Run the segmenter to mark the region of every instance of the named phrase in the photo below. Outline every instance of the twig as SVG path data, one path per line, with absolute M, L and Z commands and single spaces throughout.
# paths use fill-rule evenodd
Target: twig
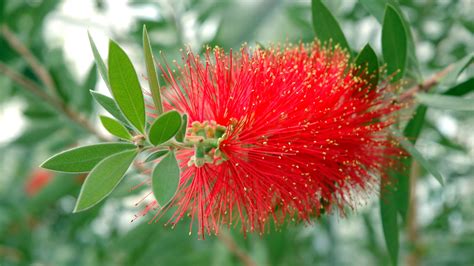
M 246 266 L 255 266 L 257 265 L 255 261 L 250 257 L 247 254 L 247 253 L 238 246 L 233 239 L 227 232 L 223 231 L 221 231 L 217 236 L 219 239 L 228 249 L 230 251 Z
M 419 242 L 417 218 L 417 210 L 416 189 L 417 179 L 420 173 L 420 167 L 418 163 L 413 160 L 411 166 L 409 178 L 410 186 L 410 202 L 407 217 L 407 237 L 409 241 L 411 247 L 409 253 L 407 257 L 407 266 L 415 266 L 420 265 L 420 261 Z
M 94 126 L 90 124 L 90 122 L 76 112 L 72 110 L 64 103 L 48 94 L 43 90 L 33 81 L 29 79 L 21 74 L 10 68 L 4 63 L 0 62 L 0 73 L 2 73 L 16 83 L 51 106 L 64 114 L 68 118 L 72 121 L 79 125 L 98 138 L 103 141 L 108 140 L 100 132 L 96 130 Z
M 400 97 L 400 101 L 402 102 L 407 99 L 413 97 L 414 94 L 418 92 L 426 92 L 430 90 L 430 89 L 438 84 L 442 78 L 446 76 L 454 67 L 453 63 L 442 70 L 436 73 L 421 84 L 418 84 L 410 88 L 403 93 Z
M 2 25 L 1 31 L 6 41 L 7 41 L 11 48 L 15 50 L 30 66 L 32 70 L 45 86 L 51 91 L 52 95 L 56 95 L 57 89 L 51 76 L 48 71 L 39 61 L 34 55 L 21 41 L 10 29 L 7 25 Z

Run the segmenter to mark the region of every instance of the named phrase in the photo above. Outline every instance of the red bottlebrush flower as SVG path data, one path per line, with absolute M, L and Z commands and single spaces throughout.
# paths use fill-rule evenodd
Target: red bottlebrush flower
M 54 176 L 52 172 L 41 169 L 36 169 L 31 175 L 28 179 L 25 184 L 24 189 L 26 193 L 29 197 L 33 197 L 34 196 L 38 193 L 50 182 L 53 177 Z
M 218 233 L 220 225 L 240 225 L 244 232 L 252 231 L 265 232 L 271 219 L 277 227 L 289 219 L 296 221 L 308 221 L 326 211 L 356 205 L 361 195 L 367 195 L 376 191 L 377 177 L 399 151 L 391 142 L 388 136 L 388 127 L 394 123 L 393 114 L 401 107 L 394 104 L 393 87 L 383 84 L 374 89 L 370 89 L 369 76 L 350 64 L 348 54 L 338 48 L 330 49 L 315 42 L 307 46 L 274 47 L 267 50 L 242 48 L 239 54 L 226 54 L 220 49 L 209 50 L 202 59 L 190 52 L 184 56 L 184 66 L 177 65 L 179 75 L 175 75 L 168 67 L 161 67 L 169 86 L 164 92 L 165 108 L 177 110 L 188 115 L 188 125 L 187 140 L 214 140 L 215 144 L 202 149 L 181 150 L 177 152 L 182 169 L 178 191 L 170 205 L 177 208 L 170 221 L 174 224 L 187 215 L 198 221 L 198 234 Z M 145 211 L 156 205 L 154 201 Z

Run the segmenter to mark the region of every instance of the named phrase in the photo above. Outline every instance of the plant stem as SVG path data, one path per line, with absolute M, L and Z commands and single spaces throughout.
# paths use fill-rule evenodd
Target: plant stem
M 407 266 L 415 266 L 420 265 L 420 261 L 419 254 L 420 256 L 419 247 L 419 240 L 417 218 L 417 204 L 416 191 L 417 179 L 420 173 L 420 167 L 418 163 L 413 159 L 411 166 L 409 179 L 410 185 L 410 202 L 407 217 L 407 236 L 410 246 L 409 253 L 407 257 Z
M 236 244 L 234 240 L 230 234 L 222 230 L 217 236 L 218 238 L 228 249 L 230 251 L 241 261 L 243 265 L 248 266 L 255 266 L 257 265 L 255 261 L 243 250 Z
M 415 93 L 420 92 L 426 92 L 430 90 L 430 89 L 438 84 L 442 78 L 446 76 L 454 67 L 454 64 L 452 64 L 447 66 L 447 67 L 436 73 L 422 83 L 414 86 L 404 91 L 404 92 L 400 97 L 400 101 L 403 102 L 403 101 L 413 97 Z
M 33 81 L 5 65 L 4 63 L 0 62 L 0 73 L 2 73 L 7 77 L 35 96 L 39 98 L 57 110 L 62 113 L 73 122 L 77 124 L 101 140 L 105 141 L 109 139 L 100 134 L 90 122 L 80 115 L 71 109 L 64 103 L 56 98 L 48 94 L 43 90 Z
M 9 45 L 14 50 L 28 63 L 32 70 L 45 86 L 45 87 L 49 89 L 52 95 L 56 95 L 57 89 L 51 76 L 48 71 L 33 54 L 10 29 L 7 25 L 3 24 L 1 28 L 1 32 Z

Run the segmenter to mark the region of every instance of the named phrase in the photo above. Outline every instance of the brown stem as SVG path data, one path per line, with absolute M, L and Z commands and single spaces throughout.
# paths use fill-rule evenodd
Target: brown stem
M 1 31 L 5 39 L 12 49 L 14 49 L 29 65 L 33 71 L 36 75 L 46 87 L 50 90 L 52 95 L 55 95 L 57 91 L 56 87 L 50 74 L 47 70 L 27 47 L 21 41 L 10 29 L 7 25 L 3 24 L 1 28 Z
M 420 265 L 419 239 L 418 231 L 417 216 L 417 206 L 416 189 L 417 179 L 420 173 L 420 167 L 418 163 L 413 160 L 411 166 L 409 179 L 410 185 L 410 202 L 407 217 L 407 236 L 410 246 L 409 253 L 407 257 L 407 266 L 416 266 Z
M 221 231 L 217 236 L 218 238 L 228 249 L 230 251 L 241 261 L 243 265 L 248 266 L 255 266 L 257 265 L 255 261 L 243 250 L 237 245 L 233 239 L 227 232 L 223 231 Z
M 4 63 L 0 62 L 0 73 L 2 73 L 16 83 L 54 108 L 62 113 L 68 118 L 72 121 L 79 125 L 98 138 L 103 141 L 108 139 L 101 134 L 100 134 L 90 122 L 76 112 L 70 109 L 67 105 L 55 98 L 48 94 L 43 90 L 33 81 L 29 79 L 23 75 L 10 68 Z
M 407 99 L 412 97 L 415 93 L 420 92 L 425 92 L 429 91 L 432 87 L 436 86 L 442 78 L 446 76 L 454 67 L 453 63 L 442 70 L 436 73 L 432 76 L 424 81 L 422 84 L 418 84 L 412 87 L 407 90 L 401 95 L 400 100 L 402 102 Z

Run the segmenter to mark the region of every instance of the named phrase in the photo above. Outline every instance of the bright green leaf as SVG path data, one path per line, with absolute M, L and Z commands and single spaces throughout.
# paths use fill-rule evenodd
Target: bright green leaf
M 86 210 L 94 206 L 108 196 L 119 183 L 132 163 L 137 154 L 137 150 L 128 150 L 108 157 L 98 163 L 96 167 L 94 167 L 86 179 L 82 187 L 75 207 L 74 212 L 78 212 Z
M 100 144 L 90 145 L 71 149 L 55 155 L 45 161 L 40 167 L 60 172 L 81 173 L 90 171 L 103 159 L 111 155 L 128 150 L 135 149 L 135 145 L 127 143 L 104 143 Z
M 421 103 L 426 105 L 430 107 L 444 109 L 454 110 L 461 111 L 474 111 L 474 98 L 464 98 L 456 96 L 451 96 L 432 94 L 418 93 L 415 98 Z
M 313 28 L 318 39 L 323 42 L 331 40 L 335 43 L 339 44 L 341 47 L 347 49 L 350 53 L 350 48 L 345 37 L 343 32 L 340 27 L 338 23 L 327 7 L 323 4 L 321 0 L 312 0 L 312 16 Z
M 168 150 L 159 150 L 149 155 L 144 162 L 148 162 L 156 160 L 164 155 L 168 153 Z
M 387 66 L 387 72 L 390 74 L 395 74 L 392 81 L 396 81 L 402 78 L 405 72 L 407 57 L 407 32 L 398 11 L 391 5 L 386 6 L 382 29 L 382 45 L 383 57 Z
M 153 101 L 158 115 L 162 114 L 163 111 L 160 88 L 157 76 L 156 68 L 151 46 L 150 43 L 148 33 L 144 24 L 143 29 L 143 43 L 145 60 L 148 78 L 149 87 L 151 92 Z
M 109 97 L 94 91 L 90 91 L 90 92 L 96 101 L 107 111 L 118 120 L 127 125 L 129 123 L 123 115 L 116 103 L 113 99 Z
M 100 74 L 102 78 L 105 82 L 107 86 L 109 89 L 110 91 L 110 86 L 107 69 L 105 64 L 91 36 L 89 32 L 88 31 L 88 36 L 90 44 L 93 54 L 94 58 Z
M 367 71 L 370 76 L 370 89 L 372 89 L 376 88 L 378 82 L 379 76 L 378 70 L 379 68 L 378 59 L 376 54 L 369 44 L 366 44 L 359 54 L 357 56 L 355 60 L 355 62 L 357 65 L 362 67 L 362 70 L 367 70 Z
M 180 142 L 183 142 L 184 139 L 186 134 L 187 126 L 188 119 L 187 114 L 183 114 L 182 119 L 182 123 L 181 128 L 176 135 L 176 140 Z
M 387 182 L 390 180 L 382 179 L 380 197 L 380 208 L 382 225 L 385 242 L 393 265 L 397 265 L 399 249 L 399 230 L 397 216 L 397 207 L 396 200 L 393 186 L 391 184 Z
M 406 140 L 402 133 L 401 133 L 394 129 L 393 128 L 392 133 L 397 139 L 402 147 L 416 160 L 429 172 L 435 177 L 441 185 L 444 185 L 444 179 L 440 172 L 436 169 L 436 167 L 429 163 L 410 141 Z
M 119 122 L 111 118 L 104 116 L 100 116 L 100 118 L 101 122 L 108 132 L 117 137 L 126 140 L 130 140 L 133 138 L 132 137 L 128 130 Z
M 179 113 L 173 110 L 165 113 L 158 117 L 151 126 L 149 132 L 149 142 L 156 146 L 163 143 L 174 137 L 177 133 L 181 127 L 181 117 Z
M 116 101 L 118 106 L 124 115 L 137 130 L 144 133 L 145 121 L 145 110 L 143 94 L 141 88 L 137 75 L 130 59 L 121 47 L 113 41 L 110 41 L 109 46 L 109 55 L 108 62 L 109 70 L 108 74 L 113 96 Z
M 152 174 L 152 186 L 154 195 L 158 203 L 163 207 L 171 200 L 176 193 L 178 187 L 180 176 L 180 169 L 176 158 L 174 152 L 169 152 L 155 167 Z

